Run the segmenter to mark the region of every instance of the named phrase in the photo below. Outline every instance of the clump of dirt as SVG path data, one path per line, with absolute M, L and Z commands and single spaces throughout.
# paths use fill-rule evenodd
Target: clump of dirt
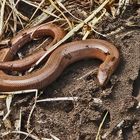
M 96 69 L 101 62 L 97 60 L 86 60 L 80 61 L 68 67 L 58 79 L 45 89 L 44 93 L 40 95 L 39 99 L 61 97 L 78 97 L 78 100 L 70 101 L 59 101 L 45 102 L 37 103 L 34 111 L 31 117 L 29 129 L 31 130 L 31 133 L 41 138 L 50 138 L 50 133 L 62 140 L 94 140 L 97 134 L 100 125 L 106 113 L 107 114 L 100 133 L 102 139 L 117 140 L 139 140 L 140 138 L 140 77 L 140 30 L 139 26 L 140 20 L 140 14 L 137 6 L 132 5 L 128 7 L 128 8 L 123 15 L 114 20 L 109 18 L 104 20 L 98 27 L 100 31 L 104 34 L 108 34 L 109 41 L 113 43 L 118 49 L 120 53 L 120 62 L 118 67 L 116 71 L 111 78 L 106 88 L 103 89 L 96 84 Z M 17 114 L 19 114 L 19 108 L 23 107 L 22 108 L 22 127 L 21 127 L 23 131 L 27 129 L 27 122 L 28 116 L 31 110 L 34 103 L 34 93 L 29 95 L 25 95 L 15 96 L 13 103 L 13 108 L 10 116 L 10 120 L 16 120 Z M 114 34 L 110 34 L 115 31 L 121 27 L 125 27 L 119 33 Z M 11 134 L 11 137 L 4 137 L 5 139 L 13 139 L 14 135 L 15 134 Z M 6 130 L 0 125 L 0 132 L 2 133 Z M 134 26 L 129 26 L 128 24 L 129 22 L 134 23 Z M 97 35 L 96 35 L 96 38 L 104 38 Z M 87 72 L 88 73 L 92 71 L 93 72 L 86 76 Z M 23 139 L 22 135 L 21 137 L 17 139 Z M 14 129 L 14 126 L 11 128 Z

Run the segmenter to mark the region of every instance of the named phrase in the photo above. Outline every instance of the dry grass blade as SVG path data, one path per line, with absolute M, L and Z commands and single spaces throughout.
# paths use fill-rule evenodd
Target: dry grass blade
M 3 99 L 4 99 L 8 96 L 6 95 L 0 95 L 0 100 Z
M 101 138 L 103 139 L 107 139 L 107 138 L 113 131 L 115 129 L 119 130 L 121 128 L 125 121 L 123 118 L 122 120 L 120 120 L 116 123 L 114 123 L 108 131 L 104 134 L 103 134 Z
M 10 41 L 10 39 L 6 39 L 1 41 L 0 42 L 0 49 L 6 48 L 9 47 Z
M 103 13 L 97 18 L 94 18 L 91 22 L 90 20 L 89 25 L 93 28 L 95 24 L 97 24 L 99 21 L 100 20 L 102 19 L 106 12 L 106 9 L 103 9 Z M 98 32 L 97 31 L 97 33 L 98 33 Z M 100 34 L 100 33 L 99 32 L 99 34 Z M 101 33 L 101 35 L 102 35 L 102 34 Z
M 10 111 L 6 113 L 6 114 L 3 118 L 2 120 L 5 121 L 9 115 L 11 111 L 10 109 Z
M 58 97 L 56 98 L 50 98 L 39 100 L 35 101 L 38 103 L 41 102 L 45 102 L 58 101 L 77 101 L 78 99 L 78 97 Z
M 49 135 L 55 140 L 61 140 L 52 134 Z
M 3 118 L 3 121 L 5 121 L 9 115 L 11 111 L 10 107 L 11 107 L 12 100 L 13 96 L 12 95 L 8 95 L 6 98 L 6 102 L 7 112 Z
M 100 33 L 94 29 L 95 24 L 97 24 L 98 23 L 101 18 L 102 20 L 103 15 L 104 16 L 106 12 L 105 8 L 103 12 L 98 18 L 96 17 L 91 21 L 87 24 L 91 27 L 91 30 L 100 35 L 104 37 L 106 37 L 106 36 Z M 85 40 L 91 32 L 92 31 L 87 31 L 83 37 L 82 40 Z
M 4 133 L 3 132 L 2 137 L 6 136 L 10 134 L 22 134 L 29 138 L 29 137 L 33 139 L 34 140 L 42 140 L 40 138 L 32 134 L 21 131 L 12 131 L 10 132 Z
M 17 29 L 17 17 L 18 16 L 16 12 L 16 10 L 15 10 L 16 8 L 14 7 L 14 3 L 13 0 L 9 1 L 10 3 L 9 5 L 13 11 L 12 13 L 13 13 L 13 21 L 14 21 L 13 29 L 12 29 L 13 33 L 15 33 Z M 13 9 L 12 9 L 13 6 Z M 11 4 L 11 5 L 10 4 Z
M 82 76 L 78 78 L 76 79 L 79 80 L 80 80 L 85 78 L 92 74 L 93 74 L 97 73 L 98 69 L 97 67 L 96 69 L 94 69 L 88 72 Z
M 28 72 L 31 72 L 35 67 L 36 66 L 39 64 L 40 64 L 41 61 L 45 59 L 44 58 L 54 50 L 65 41 L 69 38 L 76 32 L 83 27 L 84 24 L 90 22 L 88 21 L 92 20 L 95 15 L 100 12 L 109 1 L 110 0 L 105 0 L 107 1 L 103 1 L 105 2 L 101 4 L 97 9 L 93 11 L 93 13 L 82 22 L 80 23 L 75 27 L 71 30 L 69 30 L 71 31 L 67 33 L 65 37 L 54 45 L 40 58 L 33 67 L 30 68 Z
M 20 0 L 17 0 L 15 4 L 14 3 L 12 7 L 12 3 L 11 6 L 8 2 L 7 4 L 12 10 L 9 14 L 9 15 L 6 20 L 3 28 L 5 29 L 8 23 L 11 29 L 11 31 L 12 29 L 14 33 L 14 30 L 8 22 L 13 12 L 13 15 L 15 11 L 16 15 L 18 15 L 16 11 L 17 11 L 15 7 L 16 7 L 16 6 Z M 24 26 L 19 16 L 17 16 L 19 20 L 21 25 L 22 25 L 22 28 L 24 28 Z M 11 3 L 13 2 L 11 1 L 10 1 Z M 7 2 L 7 1 L 6 0 L 6 2 Z
M 60 7 L 64 9 L 68 14 L 69 12 L 69 16 L 70 15 L 74 18 L 79 21 L 83 21 L 77 17 L 76 17 L 66 9 L 66 8 L 60 1 L 56 1 Z
M 108 114 L 108 111 L 107 111 L 98 129 L 98 130 L 95 140 L 100 140 L 100 132 L 104 122 Z
M 18 15 L 17 11 L 16 6 L 19 2 L 19 0 L 18 0 L 15 4 L 13 0 L 10 0 L 8 4 L 8 1 L 7 4 L 11 9 L 12 11 L 11 12 L 15 14 L 17 17 Z
M 89 35 L 89 34 L 92 32 L 88 30 L 88 32 L 87 30 L 82 39 L 82 40 L 86 40 Z
M 46 14 L 53 16 L 51 17 L 60 18 L 58 16 L 52 13 L 53 12 L 48 9 L 46 10 L 45 8 L 45 10 L 40 7 L 39 9 Z M 32 6 L 37 8 L 39 6 L 34 5 L 36 4 L 30 3 L 30 2 L 26 0 L 21 0 L 24 2 Z
M 4 19 L 4 12 L 6 0 L 3 0 L 3 3 L 1 4 L 0 15 L 0 39 L 1 39 L 3 31 Z
M 18 4 L 20 0 L 16 1 L 16 2 L 15 4 L 13 0 L 11 2 L 10 0 L 10 5 L 7 1 L 7 4 L 15 13 L 17 15 L 22 19 L 25 21 L 28 21 L 29 20 L 28 17 L 25 16 L 16 9 L 16 5 Z
M 72 26 L 69 20 L 64 14 L 55 4 L 53 1 L 54 0 L 49 0 L 52 5 L 53 6 L 54 6 L 56 10 L 58 10 L 61 14 L 66 20 L 71 30 L 72 28 Z
M 24 94 L 29 93 L 27 94 L 32 93 L 39 91 L 36 89 L 31 89 L 29 90 L 24 90 L 20 91 L 6 92 L 0 92 L 0 94 L 8 95 L 12 94 L 11 95 Z
M 34 19 L 31 21 L 30 22 L 27 26 L 30 27 L 38 25 L 44 22 L 50 15 L 54 17 L 57 16 L 52 13 L 53 12 L 55 8 L 51 5 L 47 7 L 47 11 L 46 9 L 41 11 L 44 12 L 42 14 L 38 16 Z M 24 2 L 28 4 L 37 8 L 37 6 L 25 0 L 21 0 Z M 66 0 L 56 0 L 62 2 Z M 60 17 L 55 17 L 58 18 Z
M 6 99 L 6 103 L 7 111 L 8 113 L 10 111 L 10 107 L 12 102 L 13 96 L 12 95 L 8 95 Z
M 22 111 L 20 107 L 19 118 L 17 121 L 16 119 L 15 128 L 18 132 L 19 131 L 21 130 L 21 126 L 22 118 Z
M 36 13 L 40 8 L 41 6 L 45 1 L 46 0 L 42 0 L 38 6 L 35 11 L 32 15 L 30 19 L 30 22 L 32 20 Z
M 119 5 L 117 10 L 116 15 L 123 14 L 126 8 L 126 7 L 130 2 L 130 0 L 119 0 Z

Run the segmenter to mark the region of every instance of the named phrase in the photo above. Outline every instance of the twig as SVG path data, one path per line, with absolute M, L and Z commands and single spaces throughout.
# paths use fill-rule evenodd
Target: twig
M 34 70 L 35 67 L 39 64 L 40 64 L 41 61 L 44 60 L 45 57 L 49 54 L 60 45 L 69 38 L 76 32 L 83 27 L 83 25 L 91 20 L 96 14 L 100 12 L 103 8 L 109 1 L 110 0 L 106 0 L 105 2 L 100 5 L 97 9 L 93 11 L 93 13 L 82 22 L 80 23 L 70 31 L 67 33 L 65 37 L 50 48 L 40 59 L 36 62 L 34 66 L 30 68 L 28 72 L 32 72 L 30 71 Z

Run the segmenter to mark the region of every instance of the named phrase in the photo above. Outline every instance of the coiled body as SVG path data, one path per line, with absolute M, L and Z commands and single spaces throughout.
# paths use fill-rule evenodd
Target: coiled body
M 55 80 L 63 71 L 67 66 L 76 61 L 87 58 L 96 58 L 102 60 L 103 62 L 100 66 L 98 71 L 97 78 L 99 82 L 100 85 L 105 85 L 113 72 L 114 72 L 118 64 L 119 60 L 119 53 L 116 47 L 112 44 L 106 41 L 97 39 L 88 39 L 90 40 L 78 41 L 77 41 L 69 43 L 62 45 L 55 50 L 53 52 L 49 57 L 44 66 L 38 70 L 29 74 L 22 76 L 12 76 L 5 73 L 3 72 L 5 71 L 0 71 L 0 91 L 13 91 L 29 89 L 41 89 L 47 86 Z M 7 56 L 6 54 L 3 60 L 4 61 L 10 60 L 9 59 L 9 53 L 7 50 Z
M 63 29 L 53 24 L 41 24 L 43 25 L 36 26 L 32 28 L 26 29 L 17 34 L 16 36 L 12 38 L 9 44 L 11 45 L 11 46 L 8 52 L 6 60 L 8 61 L 3 63 L 0 59 L 0 69 L 4 70 L 8 70 L 8 69 L 16 71 L 24 71 L 31 67 L 47 50 L 48 49 L 53 45 L 62 39 L 65 35 L 65 33 Z M 33 54 L 26 57 L 20 60 L 9 61 L 12 60 L 19 49 L 23 47 L 23 45 L 32 40 L 43 37 L 44 36 L 50 36 L 54 39 L 53 40 L 49 45 L 46 45 L 46 43 L 44 43 L 41 45 L 39 50 L 33 53 Z

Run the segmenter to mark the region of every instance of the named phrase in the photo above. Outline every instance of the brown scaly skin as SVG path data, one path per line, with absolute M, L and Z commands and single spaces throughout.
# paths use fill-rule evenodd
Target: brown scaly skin
M 104 62 L 100 65 L 97 76 L 100 85 L 102 86 L 106 84 L 111 75 L 115 70 L 118 64 L 119 60 L 119 53 L 116 47 L 112 44 L 106 41 L 97 39 L 87 39 L 89 40 L 77 41 L 73 42 L 62 45 L 52 52 L 52 53 L 49 57 L 44 66 L 38 70 L 29 74 L 22 76 L 12 76 L 5 73 L 1 69 L 0 74 L 0 91 L 13 91 L 31 89 L 41 89 L 47 86 L 59 77 L 59 76 L 67 66 L 76 61 L 87 58 L 96 58 L 101 60 Z M 9 51 L 7 51 L 3 59 L 0 60 L 6 61 L 9 60 Z
M 9 52 L 7 62 L 2 62 L 0 59 L 0 69 L 5 70 L 23 71 L 24 71 L 31 67 L 41 56 L 45 54 L 46 50 L 62 39 L 65 35 L 65 31 L 61 28 L 53 24 L 41 24 L 43 25 L 36 26 L 32 28 L 26 29 L 17 34 L 16 36 L 12 38 L 10 42 L 11 46 Z M 8 60 L 12 60 L 19 49 L 23 47 L 23 45 L 32 40 L 38 38 L 45 36 L 45 35 L 50 36 L 53 38 L 53 41 L 47 46 L 45 41 L 40 47 L 41 49 L 31 55 L 28 56 L 20 60 L 10 61 L 8 61 Z

